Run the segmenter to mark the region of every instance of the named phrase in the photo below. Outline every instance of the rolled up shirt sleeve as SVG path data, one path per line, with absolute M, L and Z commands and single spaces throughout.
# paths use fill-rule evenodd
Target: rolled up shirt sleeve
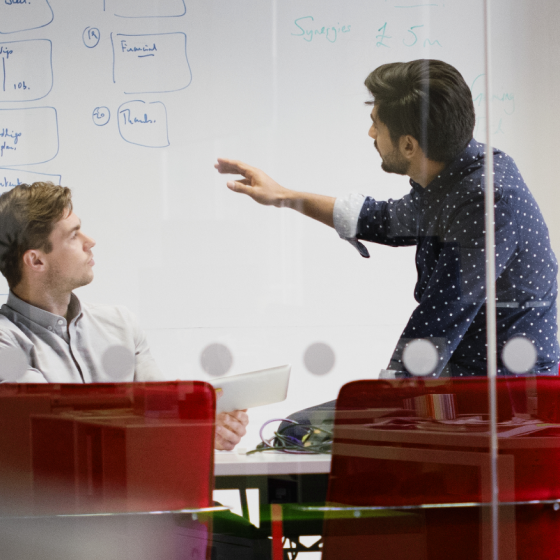
M 334 205 L 333 215 L 334 227 L 340 237 L 346 240 L 356 238 L 357 224 L 365 199 L 364 195 L 355 193 L 351 193 L 345 196 L 337 198 Z
M 341 238 L 349 242 L 359 252 L 362 257 L 366 258 L 370 257 L 368 250 L 356 237 L 357 227 L 358 220 L 364 204 L 365 196 L 357 193 L 352 193 L 341 198 L 336 198 L 333 213 L 333 220 L 335 229 Z

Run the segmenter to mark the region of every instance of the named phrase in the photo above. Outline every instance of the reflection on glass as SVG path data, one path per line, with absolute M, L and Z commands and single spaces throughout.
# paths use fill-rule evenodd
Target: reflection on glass
M 69 384 L 0 384 L 0 538 L 3 554 L 7 552 L 6 537 L 10 536 L 14 558 L 36 557 L 51 558 L 42 548 L 52 546 L 52 558 L 90 558 L 89 553 L 73 550 L 80 543 L 86 548 L 95 544 L 97 553 L 117 558 L 135 551 L 134 558 L 175 558 L 174 547 L 180 539 L 185 548 L 204 557 L 208 539 L 209 523 L 198 521 L 187 512 L 202 512 L 212 506 L 215 397 L 212 387 L 200 382 L 106 384 L 73 385 Z M 176 522 L 170 512 L 186 511 Z M 48 536 L 38 537 L 48 529 Z
M 325 512 L 324 559 L 366 558 L 488 558 L 491 551 L 490 501 L 491 485 L 489 453 L 490 435 L 487 381 L 482 379 L 444 380 L 354 381 L 343 387 L 339 396 L 335 424 L 335 437 L 327 507 L 318 509 Z M 560 410 L 556 404 L 560 395 L 560 380 L 548 377 L 498 378 L 498 405 L 500 558 L 534 558 L 537 549 L 539 558 L 553 558 L 560 540 L 556 535 L 560 526 L 560 479 L 555 466 L 560 457 Z M 546 544 L 542 541 L 546 529 Z

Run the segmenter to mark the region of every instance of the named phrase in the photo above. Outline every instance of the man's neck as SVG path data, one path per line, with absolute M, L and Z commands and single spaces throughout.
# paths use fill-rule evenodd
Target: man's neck
M 408 174 L 411 179 L 423 187 L 427 187 L 445 168 L 446 164 L 442 162 L 436 162 L 423 157 L 419 161 L 411 163 Z
M 67 318 L 71 296 L 71 292 L 59 293 L 46 289 L 33 289 L 22 282 L 12 291 L 18 298 L 29 304 L 59 316 Z

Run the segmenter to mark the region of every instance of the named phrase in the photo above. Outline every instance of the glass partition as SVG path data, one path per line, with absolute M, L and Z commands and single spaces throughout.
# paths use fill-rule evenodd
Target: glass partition
M 558 227 L 555 220 L 554 147 L 558 8 L 552 1 L 506 0 L 441 1 L 338 0 L 110 0 L 78 7 L 66 0 L 5 1 L 0 8 L 0 195 L 0 355 L 0 402 L 4 533 L 13 558 L 23 558 L 27 537 L 46 534 L 53 515 L 72 518 L 62 538 L 69 556 L 85 559 L 96 538 L 116 543 L 129 525 L 138 554 L 187 554 L 175 537 L 147 543 L 152 532 L 165 539 L 169 519 L 188 536 L 207 531 L 203 554 L 246 555 L 262 558 L 354 558 L 361 553 L 396 558 L 554 558 L 557 503 L 555 475 L 556 381 L 559 357 L 556 314 Z M 203 447 L 183 441 L 184 401 L 214 392 L 218 388 L 218 416 L 206 426 Z M 288 391 L 279 380 L 223 385 L 235 375 L 278 367 L 290 379 Z M 233 510 L 214 524 L 191 516 L 185 525 L 173 512 L 187 508 Z M 165 473 L 175 473 L 179 489 L 165 484 Z
M 491 78 L 487 102 L 491 117 L 490 131 L 494 148 L 507 153 L 511 160 L 495 151 L 495 177 L 505 177 L 498 186 L 500 197 L 508 199 L 509 214 L 500 200 L 496 204 L 496 253 L 496 264 L 499 269 L 504 247 L 509 247 L 510 254 L 502 265 L 503 271 L 496 281 L 497 353 L 505 374 L 518 378 L 508 382 L 515 432 L 501 434 L 502 423 L 498 422 L 497 446 L 499 461 L 508 457 L 512 464 L 503 472 L 498 469 L 499 533 L 506 527 L 515 527 L 509 543 L 499 557 L 528 557 L 553 558 L 558 554 L 557 531 L 558 492 L 554 466 L 557 443 L 556 393 L 558 380 L 557 293 L 557 266 L 558 236 L 556 232 L 553 151 L 548 138 L 558 119 L 551 102 L 555 97 L 558 64 L 553 52 L 558 43 L 552 28 L 559 14 L 557 5 L 549 1 L 538 6 L 525 2 L 503 2 L 494 0 L 490 2 L 489 23 Z M 502 213 L 508 214 L 516 226 L 504 246 L 499 232 Z M 504 284 L 509 281 L 517 286 L 516 298 L 502 297 Z M 504 167 L 504 159 L 508 170 L 500 173 Z M 511 275 L 515 269 L 515 282 Z

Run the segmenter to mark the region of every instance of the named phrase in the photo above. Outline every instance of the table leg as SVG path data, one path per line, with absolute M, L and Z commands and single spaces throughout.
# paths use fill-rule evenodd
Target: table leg
M 283 538 L 282 515 L 282 504 L 271 504 L 271 512 L 272 546 L 272 560 L 283 560 Z
M 249 510 L 248 506 L 247 491 L 248 490 L 247 486 L 242 487 L 244 488 L 239 488 L 240 499 L 243 517 L 248 521 L 250 521 Z

